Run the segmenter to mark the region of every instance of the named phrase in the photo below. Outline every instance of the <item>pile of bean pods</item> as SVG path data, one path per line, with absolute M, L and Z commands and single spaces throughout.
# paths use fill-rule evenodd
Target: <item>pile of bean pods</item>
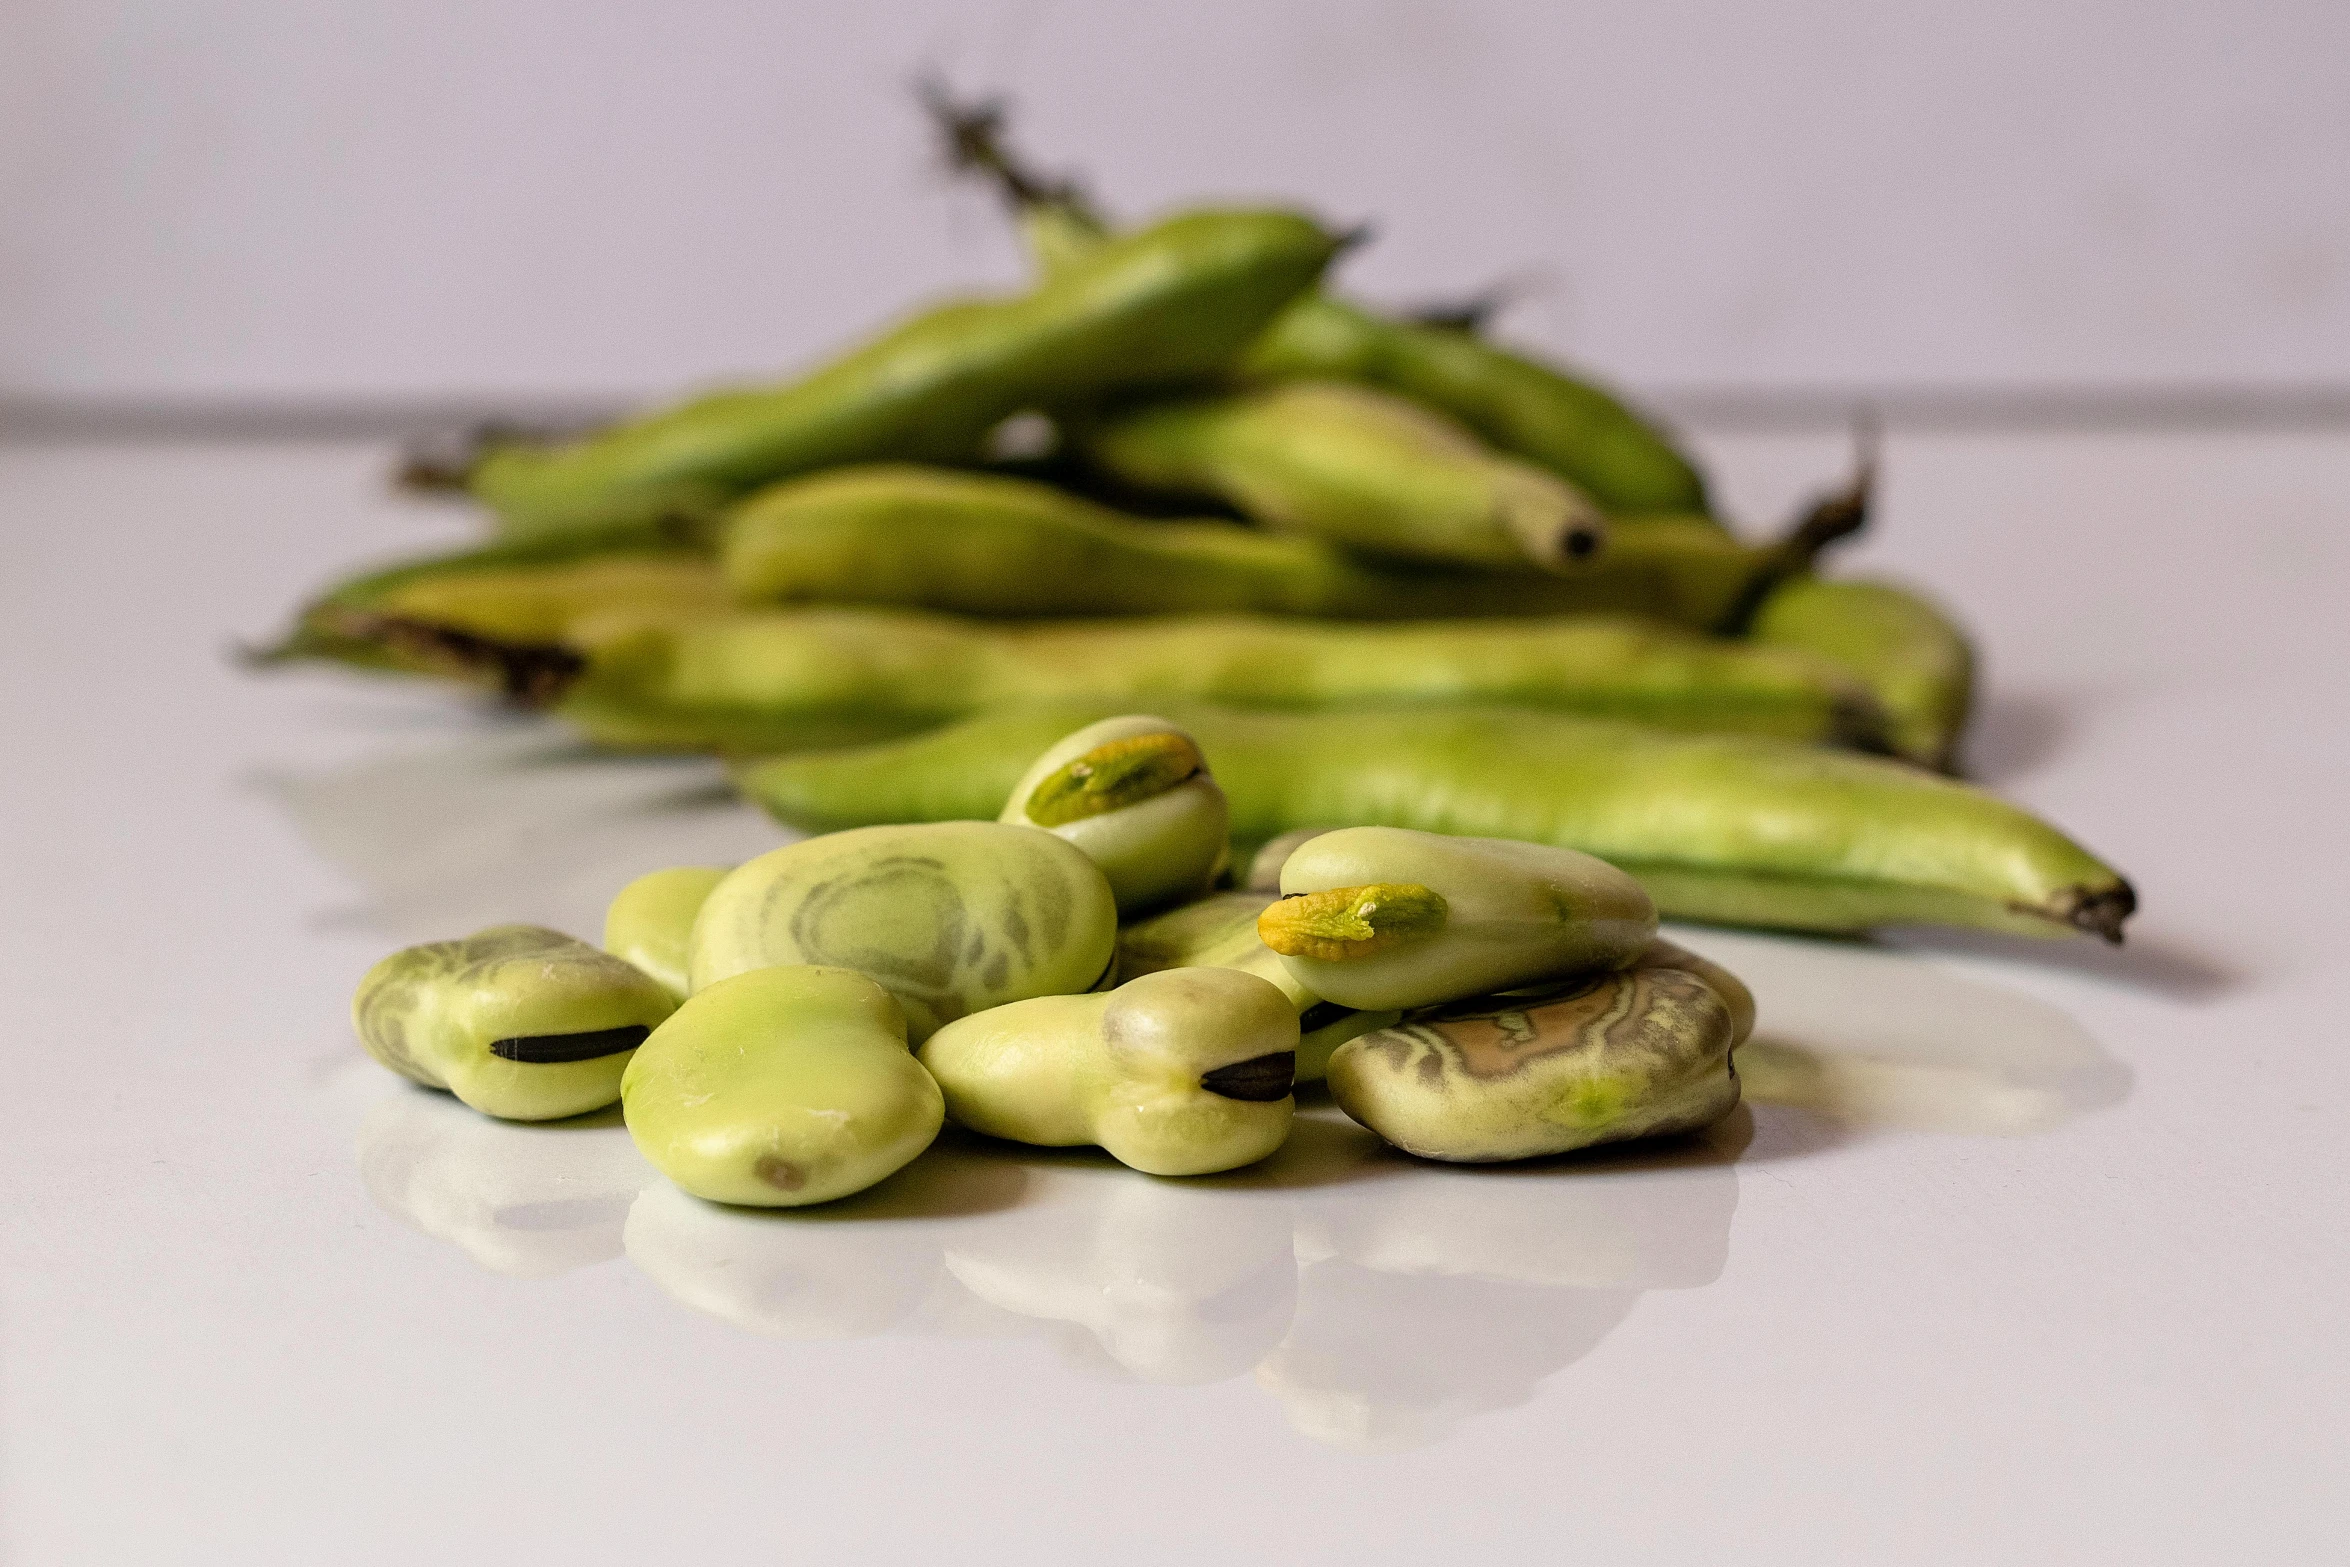
M 1703 1122 L 1736 1100 L 1728 1053 L 1752 1017 L 1737 981 L 1654 938 L 1656 916 L 1837 933 L 1917 921 L 2118 940 L 2136 901 L 2127 881 L 2058 828 L 1954 777 L 1971 696 L 1973 651 L 1943 609 L 1909 586 L 1826 575 L 1834 545 L 1866 522 L 1871 465 L 1771 537 L 1740 536 L 1668 433 L 1595 384 L 1489 339 L 1475 311 L 1409 318 L 1350 303 L 1323 282 L 1350 239 L 1293 210 L 1202 208 L 1123 230 L 1067 181 L 1041 178 L 1007 151 L 1000 112 L 932 100 L 956 162 L 1007 197 L 1038 272 L 1024 293 L 935 304 L 789 383 L 721 392 L 576 438 L 493 432 L 405 471 L 409 482 L 463 491 L 496 522 L 478 547 L 365 571 L 320 594 L 271 654 L 444 679 L 557 715 L 603 746 L 719 752 L 745 795 L 811 838 L 732 872 L 668 871 L 622 894 L 604 952 L 538 929 L 507 928 L 388 959 L 360 996 L 361 1032 L 384 1062 L 503 1116 L 568 1116 L 621 1095 L 646 1150 L 688 1189 L 740 1201 L 807 1201 L 858 1188 L 912 1157 L 947 1117 L 1036 1143 L 1093 1142 L 1161 1174 L 1231 1167 L 1277 1145 L 1288 1113 L 1289 1060 L 1390 1141 L 1436 1158 L 1506 1158 Z M 743 1048 L 779 1028 L 826 1043 L 822 1061 Z

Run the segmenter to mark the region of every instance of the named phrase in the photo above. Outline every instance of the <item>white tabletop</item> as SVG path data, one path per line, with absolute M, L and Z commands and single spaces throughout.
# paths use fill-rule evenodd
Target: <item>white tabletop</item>
M 603 900 L 640 869 L 748 854 L 777 840 L 700 762 L 591 759 L 554 731 L 352 675 L 246 675 L 224 656 L 348 563 L 459 537 L 465 519 L 383 496 L 381 449 L 295 446 L 0 447 L 0 735 L 10 1085 L 0 1310 L 0 1536 L 9 1562 L 878 1562 L 929 1551 L 972 1562 L 2336 1562 L 2348 1532 L 2344 1226 L 2350 1085 L 2342 900 L 2349 748 L 2350 439 L 2336 433 L 1893 438 L 1875 564 L 1921 576 L 1966 608 L 1990 651 L 1977 772 L 2062 822 L 2136 878 L 2144 905 L 2127 950 L 1921 934 L 1869 947 L 1696 930 L 1683 938 L 1748 976 L 1762 1002 L 1746 1109 L 1698 1143 L 1523 1169 L 1452 1171 L 1392 1157 L 1323 1104 L 1275 1161 L 1227 1179 L 1154 1182 L 1088 1154 L 1039 1155 L 951 1139 L 900 1179 L 833 1210 L 764 1218 L 687 1200 L 647 1170 L 617 1125 L 510 1128 L 391 1079 L 359 1054 L 344 1012 L 355 978 L 390 945 L 528 917 L 594 935 Z M 1760 512 L 1837 469 L 1839 442 L 1756 437 L 1710 443 L 1730 494 Z

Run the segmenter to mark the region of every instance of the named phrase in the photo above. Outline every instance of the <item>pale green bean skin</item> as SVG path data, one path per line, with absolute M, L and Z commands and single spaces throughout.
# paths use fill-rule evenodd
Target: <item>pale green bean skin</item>
M 1408 1153 L 1449 1162 L 1494 1162 L 1555 1155 L 1590 1146 L 1702 1129 L 1729 1114 L 1741 1096 L 1731 1053 L 1753 1024 L 1753 1002 L 1745 987 L 1719 967 L 1660 940 L 1625 970 L 1510 994 L 1471 999 L 1409 1013 L 1399 1024 L 1360 1036 L 1334 1052 L 1327 1075 L 1333 1097 L 1348 1115 Z
M 1243 381 L 1350 380 L 1385 389 L 1447 414 L 1498 449 L 1540 464 L 1580 488 L 1613 518 L 1705 514 L 1706 488 L 1697 470 L 1660 429 L 1640 418 L 1607 390 L 1495 345 L 1476 333 L 1383 318 L 1326 294 L 1306 294 L 1282 313 L 1242 358 L 1236 373 Z
M 905 1014 L 891 994 L 865 975 L 840 968 L 777 965 L 738 975 L 697 991 L 647 1040 L 626 1074 L 621 1095 L 629 1133 L 644 1156 L 686 1192 L 716 1202 L 759 1207 L 795 1207 L 827 1202 L 864 1190 L 897 1171 L 931 1145 L 944 1120 L 940 1089 L 909 1053 Z
M 1351 382 L 1315 381 L 1148 405 L 1083 432 L 1085 455 L 1126 484 L 1215 495 L 1267 527 L 1306 535 L 1377 556 L 1459 567 L 1573 571 L 1603 551 L 1606 522 L 1591 498 L 1548 471 L 1492 451 L 1459 425 L 1414 403 Z
M 1619 968 L 1633 959 L 1656 937 L 1657 909 L 1636 881 L 1610 864 L 1577 851 L 1511 839 L 1454 836 L 1367 825 L 1320 834 L 1291 853 L 1280 874 L 1281 898 L 1260 916 L 1260 933 L 1303 987 L 1331 1001 L 1361 1010 L 1406 1010 L 1519 987 L 1563 975 Z M 1373 934 L 1379 915 L 1373 911 L 1356 940 L 1303 934 L 1310 923 L 1288 916 L 1332 893 L 1400 883 L 1434 894 L 1442 908 L 1417 927 Z
M 1665 917 L 1843 933 L 1899 924 L 1954 924 L 2051 937 L 2086 930 L 2117 941 L 2135 896 L 2117 873 L 2049 824 L 1996 797 L 1905 764 L 1755 737 L 1675 735 L 1606 721 L 1516 709 L 1461 708 L 1404 713 L 1271 714 L 1160 704 L 1199 741 L 1231 804 L 1236 842 L 1262 842 L 1294 828 L 1370 824 L 1546 843 L 1594 854 L 1639 879 Z M 1072 703 L 1002 710 L 904 741 L 744 764 L 735 773 L 744 792 L 783 820 L 806 828 L 972 814 L 1010 785 L 1037 749 L 1103 710 Z
M 406 948 L 378 962 L 363 979 L 352 1002 L 355 1029 L 368 1053 L 387 1068 L 429 1087 L 445 1089 L 476 1110 L 505 1120 L 559 1120 L 605 1107 L 619 1098 L 623 1073 L 639 1043 L 671 1014 L 676 1002 L 655 980 L 615 957 L 558 932 L 530 925 L 504 925 L 465 938 Z
M 1109 885 L 1093 862 L 1073 845 L 1035 828 L 978 820 L 868 827 L 811 838 L 770 852 L 736 869 L 710 894 L 695 920 L 689 969 L 692 991 L 772 964 L 843 967 L 867 974 L 898 998 L 917 1043 L 954 1018 L 1030 997 L 1084 992 L 1106 978 L 1114 956 L 1117 913 Z
M 1848 669 L 1867 686 L 1887 720 L 1886 739 L 1894 754 L 1938 770 L 1955 771 L 1973 697 L 1976 661 L 1969 640 L 1950 614 L 1923 594 L 1888 581 L 1799 578 L 1781 585 L 1764 600 L 1751 629 L 1758 644 L 1794 649 L 1829 659 Z
M 552 531 L 681 513 L 698 514 L 776 478 L 825 466 L 890 458 L 958 458 L 975 454 L 986 432 L 1009 414 L 1128 387 L 1193 382 L 1218 374 L 1279 309 L 1315 280 L 1336 249 L 1333 239 L 1303 217 L 1269 210 L 1185 213 L 1111 242 L 1023 298 L 957 302 L 929 311 L 800 380 L 777 388 L 719 392 L 565 446 L 495 448 L 474 468 L 469 487 L 516 532 Z
M 1134 1169 L 1161 1176 L 1201 1175 L 1238 1168 L 1271 1154 L 1286 1137 L 1295 1108 L 1291 1090 L 1299 1033 L 1296 1013 L 1278 989 L 1257 977 L 1221 968 L 1187 968 L 1149 974 L 1105 993 L 1027 1000 L 969 1016 L 942 1028 L 921 1047 L 920 1058 L 944 1090 L 949 1118 L 981 1134 L 1044 1146 L 1097 1145 Z
M 1771 547 L 1742 545 L 1704 518 L 1658 516 L 1614 537 L 1600 555 L 1574 573 L 1399 567 L 1366 559 L 1323 540 L 1208 521 L 1146 522 L 1031 480 L 906 464 L 872 464 L 811 475 L 763 489 L 729 513 L 721 534 L 726 579 L 743 602 L 887 604 L 999 616 L 1179 614 L 1243 611 L 1365 620 L 1625 613 L 1704 630 L 1721 624 L 1758 576 L 1779 564 Z
M 1229 853 L 1229 807 L 1191 739 L 1176 726 L 1150 715 L 1124 715 L 1079 729 L 1047 749 L 1023 775 L 998 817 L 1002 821 L 1041 828 L 1075 845 L 1099 866 L 1110 883 L 1121 918 L 1200 895 L 1216 879 Z M 1170 755 L 1193 770 L 1178 778 L 1171 767 L 1144 776 L 1139 790 L 1130 782 L 1115 801 L 1086 802 L 1104 807 L 1039 813 L 1038 790 L 1078 767 L 1108 773 L 1120 753 L 1149 761 Z
M 896 609 L 815 608 L 690 619 L 615 636 L 592 650 L 585 675 L 560 698 L 555 710 L 606 745 L 783 750 L 897 733 L 907 733 L 1005 702 L 1099 698 L 1132 712 L 1170 700 L 1210 701 L 1248 708 L 1325 709 L 1505 702 L 1628 718 L 1675 729 L 1763 733 L 1816 742 L 1874 744 L 1882 726 L 1872 699 L 1853 677 L 1825 659 L 1618 617 L 1383 623 L 1314 622 L 1237 615 L 1065 622 L 980 622 Z
M 688 972 L 692 928 L 699 911 L 717 885 L 730 873 L 730 867 L 686 866 L 659 869 L 633 880 L 617 894 L 607 909 L 603 943 L 605 949 L 651 977 L 680 1002 L 690 991 Z
M 1322 1002 L 1258 936 L 1257 919 L 1275 894 L 1230 891 L 1213 893 L 1167 911 L 1122 925 L 1118 939 L 1118 975 L 1121 982 L 1170 968 L 1205 966 L 1231 968 L 1260 977 L 1282 990 L 1301 1014 Z
M 1272 895 L 1279 894 L 1281 873 L 1289 857 L 1306 842 L 1336 828 L 1319 825 L 1309 825 L 1288 830 L 1256 846 L 1247 858 L 1245 873 L 1239 877 L 1238 884 L 1242 889 Z
M 1117 971 L 1121 982 L 1172 968 L 1213 967 L 1234 969 L 1266 980 L 1282 991 L 1298 1011 L 1301 1030 L 1295 1081 L 1302 1083 L 1320 1081 L 1333 1050 L 1350 1039 L 1398 1020 L 1396 1011 L 1362 1011 L 1322 999 L 1303 986 L 1283 959 L 1264 944 L 1257 931 L 1258 917 L 1277 895 L 1270 892 L 1220 892 L 1120 928 Z

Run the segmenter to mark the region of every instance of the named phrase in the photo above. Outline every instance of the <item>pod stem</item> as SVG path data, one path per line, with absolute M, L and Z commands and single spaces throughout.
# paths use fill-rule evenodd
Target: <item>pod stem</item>
M 423 438 L 410 444 L 401 455 L 391 481 L 396 489 L 417 493 L 444 494 L 468 490 L 473 476 L 489 452 L 504 446 L 549 444 L 555 437 L 549 432 L 491 419 L 459 432 Z
M 1844 486 L 1815 498 L 1784 537 L 1766 549 L 1762 560 L 1713 629 L 1720 636 L 1743 635 L 1770 595 L 1783 583 L 1808 571 L 1828 547 L 1864 531 L 1869 520 L 1878 470 L 1879 427 L 1873 412 L 1865 409 L 1854 420 L 1855 460 L 1852 475 Z
M 1091 226 L 1107 230 L 1106 219 L 1073 176 L 1048 177 L 1009 148 L 1005 136 L 1011 108 L 1004 98 L 959 99 L 940 76 L 930 73 L 915 81 L 915 94 L 942 139 L 947 164 L 952 171 L 987 179 L 1015 212 L 1054 207 Z
M 2058 918 L 2084 932 L 2099 936 L 2110 945 L 2123 945 L 2125 921 L 2136 911 L 2137 900 L 2134 888 L 2126 881 L 2117 881 L 2112 887 L 2094 890 L 2079 887 L 2069 888 L 2053 901 L 2053 911 Z
M 1498 314 L 1515 303 L 1548 289 L 1548 280 L 1530 270 L 1497 279 L 1472 293 L 1447 299 L 1432 300 L 1401 312 L 1397 318 L 1409 324 L 1479 336 Z
M 505 699 L 528 708 L 549 707 L 564 695 L 589 666 L 586 656 L 568 644 L 502 639 L 441 622 L 330 605 L 315 612 L 307 629 L 329 638 L 371 645 L 412 659 L 423 666 L 466 677 L 491 676 Z

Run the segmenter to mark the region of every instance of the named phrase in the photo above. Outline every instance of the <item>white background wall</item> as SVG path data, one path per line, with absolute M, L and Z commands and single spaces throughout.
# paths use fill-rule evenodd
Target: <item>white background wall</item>
M 1046 161 L 1077 164 L 1127 213 L 1206 194 L 1305 196 L 1336 222 L 1376 219 L 1380 240 L 1348 264 L 1349 283 L 1372 296 L 1416 300 L 1528 271 L 1545 281 L 1508 326 L 1648 388 L 2350 383 L 2350 5 L 2340 0 L 2140 4 L 2071 0 L 1538 3 L 1534 0 L 945 0 L 900 4 L 493 0 L 5 0 L 0 5 L 0 395 L 66 397 L 632 396 L 795 362 L 936 290 L 1015 278 L 1019 263 L 989 203 L 941 178 L 905 85 L 920 67 L 1018 98 L 1020 140 Z

